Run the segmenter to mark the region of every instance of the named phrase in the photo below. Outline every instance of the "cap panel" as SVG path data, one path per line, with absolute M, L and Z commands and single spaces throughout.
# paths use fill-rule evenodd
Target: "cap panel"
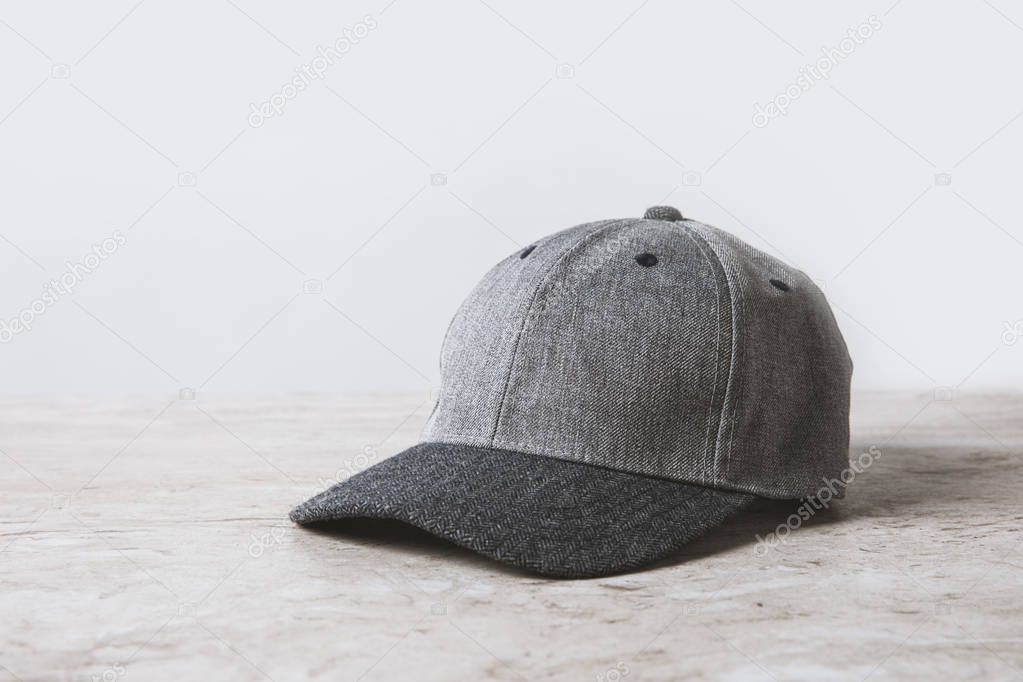
M 618 470 L 695 483 L 713 480 L 714 453 L 731 347 L 728 296 L 723 279 L 696 240 L 679 223 L 645 220 L 604 234 L 558 264 L 531 308 L 515 357 L 493 446 L 605 466 Z
M 847 349 L 824 295 L 805 274 L 717 229 L 690 221 L 689 225 L 711 245 L 725 269 L 733 301 L 734 345 L 721 432 L 717 444 L 717 485 L 770 497 L 801 497 L 816 494 L 826 478 L 838 476 L 848 465 L 850 377 L 852 368 Z
M 525 250 L 516 251 L 492 268 L 480 281 L 460 307 L 449 326 L 441 352 L 441 387 L 437 403 L 425 429 L 424 438 L 481 445 L 491 444 L 512 359 L 526 313 L 540 285 L 566 251 L 590 234 L 621 222 L 608 220 L 584 224 L 553 234 L 538 242 L 525 258 L 520 257 Z

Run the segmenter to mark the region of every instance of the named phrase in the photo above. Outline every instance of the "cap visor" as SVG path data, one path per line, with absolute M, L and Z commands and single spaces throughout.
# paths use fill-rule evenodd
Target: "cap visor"
M 410 448 L 311 498 L 291 511 L 291 519 L 302 525 L 349 518 L 391 519 L 401 521 L 496 560 L 547 576 L 582 578 L 612 574 L 643 566 L 671 554 L 689 541 L 745 508 L 756 499 L 754 495 L 708 488 L 525 453 L 464 445 L 425 443 Z

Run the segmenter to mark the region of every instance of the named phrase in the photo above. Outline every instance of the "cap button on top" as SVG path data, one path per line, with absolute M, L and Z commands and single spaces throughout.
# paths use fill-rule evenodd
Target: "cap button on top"
M 666 221 L 680 221 L 684 219 L 681 213 L 677 208 L 670 206 L 654 206 L 647 209 L 643 216 L 644 219 Z

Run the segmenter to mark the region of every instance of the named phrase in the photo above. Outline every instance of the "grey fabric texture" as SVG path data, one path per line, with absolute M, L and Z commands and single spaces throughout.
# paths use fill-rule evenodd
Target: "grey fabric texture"
M 538 284 L 559 256 L 582 239 L 613 229 L 624 221 L 604 221 L 584 224 L 558 233 L 541 240 L 526 258 L 520 258 L 520 252 L 513 253 L 486 274 L 469 295 L 449 326 L 441 352 L 442 388 L 428 430 L 444 433 L 461 442 L 490 444 L 495 423 L 494 416 L 499 409 L 523 319 L 531 307 Z
M 542 575 L 570 578 L 594 577 L 630 570 L 668 556 L 689 541 L 743 509 L 756 499 L 753 495 L 717 490 L 519 452 L 437 443 L 423 443 L 390 458 L 321 493 L 293 510 L 291 517 L 296 523 L 307 524 L 350 518 L 382 518 L 402 521 L 492 558 Z
M 488 273 L 459 310 L 448 331 L 442 353 L 440 398 L 426 429 L 424 440 L 512 450 L 777 498 L 810 497 L 848 466 L 850 358 L 824 296 L 805 274 L 719 230 L 694 221 L 641 219 L 584 224 L 542 239 L 526 259 L 514 253 Z M 634 258 L 642 252 L 657 256 L 657 266 L 643 268 Z M 661 206 L 650 215 L 674 216 Z
M 639 566 L 663 556 L 761 496 L 780 499 L 812 497 L 848 466 L 851 359 L 823 294 L 805 274 L 717 229 L 685 218 L 672 207 L 652 207 L 643 218 L 587 223 L 552 235 L 510 255 L 486 274 L 457 312 L 446 333 L 441 356 L 441 390 L 420 444 L 347 480 L 295 509 L 292 518 L 299 524 L 358 516 L 401 520 L 492 557 L 545 574 L 572 577 L 601 575 Z
M 838 478 L 848 465 L 851 362 L 846 345 L 824 295 L 806 274 L 752 247 L 728 233 L 703 224 L 691 223 L 692 229 L 711 245 L 724 267 L 732 294 L 734 339 L 725 408 L 716 446 L 715 484 L 750 491 L 768 497 L 810 497 L 825 486 L 825 479 Z M 770 283 L 772 279 L 786 283 L 788 290 L 783 292 Z

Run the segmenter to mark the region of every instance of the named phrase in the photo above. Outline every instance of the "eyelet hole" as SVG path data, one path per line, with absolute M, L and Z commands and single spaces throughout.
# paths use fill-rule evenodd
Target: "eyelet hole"
M 786 292 L 790 290 L 790 286 L 786 282 L 776 279 L 770 279 L 770 284 L 780 291 Z
M 536 245 L 531 245 L 523 250 L 520 255 L 520 259 L 525 259 L 536 247 Z
M 658 259 L 654 254 L 648 253 L 642 253 L 635 256 L 635 259 L 638 264 L 644 267 L 653 267 L 658 263 Z

